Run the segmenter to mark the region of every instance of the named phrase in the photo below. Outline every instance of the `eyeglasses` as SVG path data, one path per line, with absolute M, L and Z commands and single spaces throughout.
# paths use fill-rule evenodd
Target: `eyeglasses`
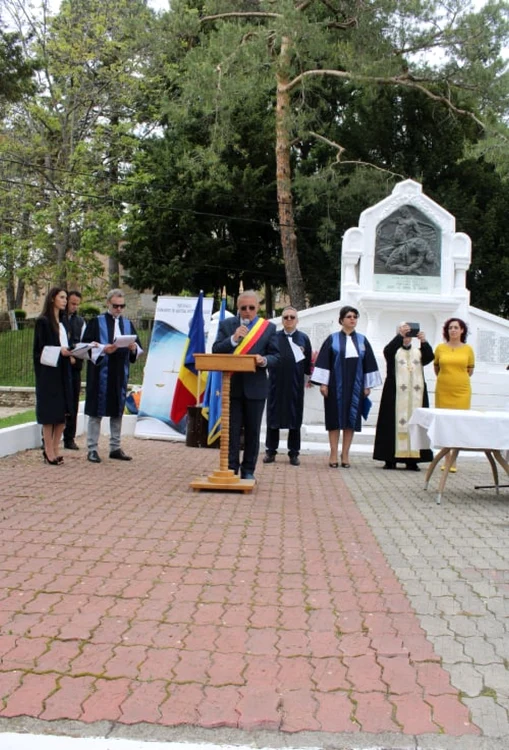
M 285 315 L 284 317 L 283 315 L 283 320 L 292 320 L 296 319 L 296 316 L 294 315 Z
M 353 314 L 350 314 L 345 316 L 346 319 L 353 319 L 357 320 L 358 318 L 358 316 Z
M 124 309 L 126 306 L 125 302 L 124 304 L 111 304 L 111 307 L 115 309 Z
M 246 310 L 252 311 L 256 310 L 256 306 L 254 305 L 243 305 L 245 306 L 240 306 L 239 310 L 240 309 L 242 311 L 248 311 Z

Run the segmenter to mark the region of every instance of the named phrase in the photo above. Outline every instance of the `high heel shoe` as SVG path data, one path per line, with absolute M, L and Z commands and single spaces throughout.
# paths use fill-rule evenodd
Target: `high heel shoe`
M 47 455 L 44 449 L 43 452 L 44 462 L 50 465 L 59 465 L 60 462 L 56 459 L 50 460 Z

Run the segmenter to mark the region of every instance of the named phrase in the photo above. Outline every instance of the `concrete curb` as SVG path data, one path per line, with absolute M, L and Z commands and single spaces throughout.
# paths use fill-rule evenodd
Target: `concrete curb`
M 41 426 L 35 422 L 32 422 L 24 424 L 0 429 L 0 457 L 4 457 L 22 451 L 40 448 L 42 444 L 41 439 Z M 127 436 L 133 436 L 136 424 L 136 415 L 125 415 L 122 421 L 122 435 Z M 87 417 L 82 413 L 78 414 L 77 433 L 77 437 L 81 436 L 86 430 L 86 425 Z M 101 434 L 105 435 L 109 435 L 109 418 L 104 418 L 101 427 Z

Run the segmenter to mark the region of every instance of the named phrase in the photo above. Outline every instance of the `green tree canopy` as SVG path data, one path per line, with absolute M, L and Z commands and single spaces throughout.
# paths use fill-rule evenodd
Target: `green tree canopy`
M 320 293 L 317 268 L 321 268 L 320 242 L 330 243 L 333 229 L 344 225 L 333 218 L 345 213 L 340 202 L 356 168 L 386 170 L 387 180 L 396 175 L 421 179 L 434 170 L 460 157 L 466 141 L 478 141 L 489 129 L 495 139 L 508 143 L 503 117 L 507 113 L 508 79 L 500 52 L 507 39 L 508 8 L 504 2 L 492 2 L 476 13 L 462 0 L 446 4 L 432 0 L 380 0 L 367 4 L 354 2 L 291 0 L 262 0 L 258 2 L 175 0 L 165 20 L 166 54 L 160 50 L 167 99 L 166 122 L 182 120 L 196 105 L 209 126 L 209 142 L 201 144 L 201 164 L 213 164 L 216 174 L 229 147 L 236 147 L 238 102 L 253 111 L 260 105 L 253 122 L 272 121 L 273 129 L 265 149 L 275 151 L 275 183 L 278 211 L 278 228 L 288 291 L 297 307 L 331 294 L 330 283 Z M 336 186 L 328 170 L 341 172 L 335 203 L 327 199 L 330 210 L 327 220 L 320 221 L 315 207 L 306 218 L 305 195 L 310 206 L 320 194 Z M 310 292 L 309 278 L 317 279 Z M 381 185 L 372 174 L 369 179 Z
M 16 33 L 4 31 L 0 21 L 0 114 L 3 106 L 6 102 L 13 102 L 18 100 L 24 95 L 33 91 L 33 82 L 32 78 L 35 66 L 34 61 L 27 59 L 24 55 L 22 46 L 20 42 L 20 36 Z

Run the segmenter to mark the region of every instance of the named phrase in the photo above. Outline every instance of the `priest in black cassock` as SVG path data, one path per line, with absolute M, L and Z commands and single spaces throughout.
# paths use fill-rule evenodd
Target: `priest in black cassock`
M 407 470 L 419 471 L 418 462 L 432 462 L 433 456 L 431 449 L 413 450 L 410 441 L 408 425 L 414 409 L 422 407 L 429 408 L 429 402 L 423 367 L 433 361 L 434 353 L 423 332 L 419 331 L 415 337 L 409 335 L 411 331 L 409 324 L 404 322 L 399 326 L 397 334 L 384 348 L 384 355 L 387 365 L 387 373 L 380 403 L 376 430 L 373 459 L 385 462 L 383 469 L 396 469 L 398 463 L 405 464 Z
M 274 463 L 279 443 L 280 429 L 288 429 L 287 447 L 290 464 L 296 466 L 300 465 L 301 429 L 303 414 L 305 375 L 310 376 L 312 351 L 310 341 L 307 335 L 297 329 L 298 321 L 298 312 L 294 307 L 288 306 L 282 311 L 282 321 L 283 329 L 276 334 L 280 355 L 280 360 L 277 366 L 269 369 L 269 392 L 267 408 L 266 451 L 263 463 Z
M 121 289 L 112 289 L 107 296 L 107 312 L 90 320 L 83 335 L 82 341 L 88 343 L 97 342 L 100 346 L 91 350 L 91 359 L 87 366 L 87 375 L 85 413 L 89 417 L 87 435 L 88 460 L 93 463 L 100 463 L 101 459 L 97 451 L 102 417 L 110 417 L 110 458 L 126 461 L 132 460 L 121 448 L 121 427 L 126 397 L 130 363 L 134 363 L 143 352 L 134 326 L 129 319 L 122 315 L 125 305 L 125 298 Z M 128 335 L 137 337 L 134 341 L 124 348 L 116 345 L 115 340 Z

